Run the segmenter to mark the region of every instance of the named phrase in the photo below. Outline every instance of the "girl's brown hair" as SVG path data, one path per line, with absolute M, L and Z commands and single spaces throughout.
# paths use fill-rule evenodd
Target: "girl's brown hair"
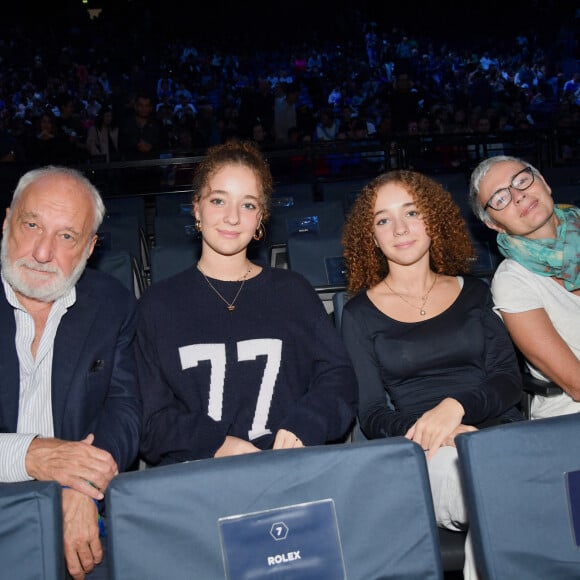
M 207 185 L 212 176 L 226 165 L 243 165 L 254 172 L 261 187 L 263 196 L 262 203 L 262 221 L 266 222 L 270 215 L 270 200 L 273 188 L 273 179 L 269 165 L 262 153 L 252 142 L 235 139 L 231 139 L 226 142 L 209 148 L 206 155 L 196 168 L 193 180 L 193 203 L 199 201 L 203 190 Z

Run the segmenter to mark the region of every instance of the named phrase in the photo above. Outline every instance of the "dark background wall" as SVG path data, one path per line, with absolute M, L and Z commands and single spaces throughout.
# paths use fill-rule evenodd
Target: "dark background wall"
M 470 0 L 466 1 L 448 0 L 356 0 L 324 2 L 312 0 L 255 1 L 225 0 L 210 2 L 179 0 L 86 0 L 58 0 L 40 3 L 18 2 L 3 5 L 1 29 L 16 23 L 37 24 L 40 32 L 48 26 L 71 27 L 88 18 L 87 9 L 103 9 L 102 14 L 119 22 L 126 21 L 127 28 L 144 22 L 177 34 L 188 34 L 204 41 L 246 41 L 250 39 L 255 43 L 277 43 L 284 39 L 309 41 L 315 36 L 319 38 L 349 38 L 360 23 L 374 21 L 382 30 L 389 31 L 394 27 L 412 29 L 418 33 L 438 39 L 444 38 L 479 39 L 485 41 L 488 37 L 499 35 L 514 36 L 523 30 L 534 30 L 535 34 L 541 35 L 545 29 L 574 24 L 574 14 L 580 7 L 580 2 L 573 0 Z

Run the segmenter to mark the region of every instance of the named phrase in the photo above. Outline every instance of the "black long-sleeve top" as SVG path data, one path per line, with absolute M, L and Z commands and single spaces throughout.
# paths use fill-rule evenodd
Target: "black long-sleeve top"
M 521 399 L 521 376 L 513 346 L 501 319 L 492 309 L 492 300 L 489 288 L 484 282 L 475 278 L 466 277 L 459 296 L 449 308 L 436 317 L 413 323 L 399 322 L 378 311 L 364 291 L 353 297 L 345 306 L 342 321 L 342 334 L 355 368 L 359 385 L 359 418 L 362 430 L 368 438 L 404 435 L 419 417 L 447 397 L 455 398 L 466 410 L 462 423 L 479 427 L 502 417 L 508 420 L 521 420 L 523 415 L 514 407 Z

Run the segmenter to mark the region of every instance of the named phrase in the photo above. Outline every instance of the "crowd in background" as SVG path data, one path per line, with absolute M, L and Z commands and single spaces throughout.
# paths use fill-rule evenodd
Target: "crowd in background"
M 103 15 L 56 32 L 48 27 L 43 39 L 22 25 L 5 26 L 0 38 L 0 160 L 37 164 L 52 162 L 81 163 L 90 159 L 99 161 L 193 154 L 235 135 L 253 139 L 263 147 L 294 147 L 310 142 L 374 139 L 387 143 L 399 134 L 453 134 L 554 128 L 574 132 L 580 128 L 580 65 L 574 21 L 543 29 L 541 35 L 514 23 L 513 36 L 474 41 L 440 40 L 395 24 L 388 29 L 358 14 L 350 25 L 351 34 L 345 39 L 314 38 L 267 47 L 215 38 L 213 42 L 158 28 L 145 11 L 135 11 L 131 28 Z M 580 158 L 580 141 L 573 135 L 558 152 L 562 163 Z M 135 127 L 150 126 L 151 146 L 136 153 L 134 145 Z

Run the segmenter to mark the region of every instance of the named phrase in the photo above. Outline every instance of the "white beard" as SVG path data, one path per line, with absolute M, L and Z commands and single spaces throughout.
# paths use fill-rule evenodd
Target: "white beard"
M 75 286 L 84 271 L 89 254 L 90 244 L 87 248 L 81 259 L 68 277 L 64 276 L 59 267 L 38 263 L 32 259 L 21 258 L 11 264 L 8 255 L 9 226 L 7 225 L 4 232 L 0 253 L 0 260 L 2 268 L 2 273 L 5 279 L 15 292 L 32 299 L 44 302 L 50 303 L 65 295 L 71 288 Z M 54 274 L 49 281 L 35 283 L 26 280 L 26 270 L 34 276 L 34 272 L 48 272 Z

